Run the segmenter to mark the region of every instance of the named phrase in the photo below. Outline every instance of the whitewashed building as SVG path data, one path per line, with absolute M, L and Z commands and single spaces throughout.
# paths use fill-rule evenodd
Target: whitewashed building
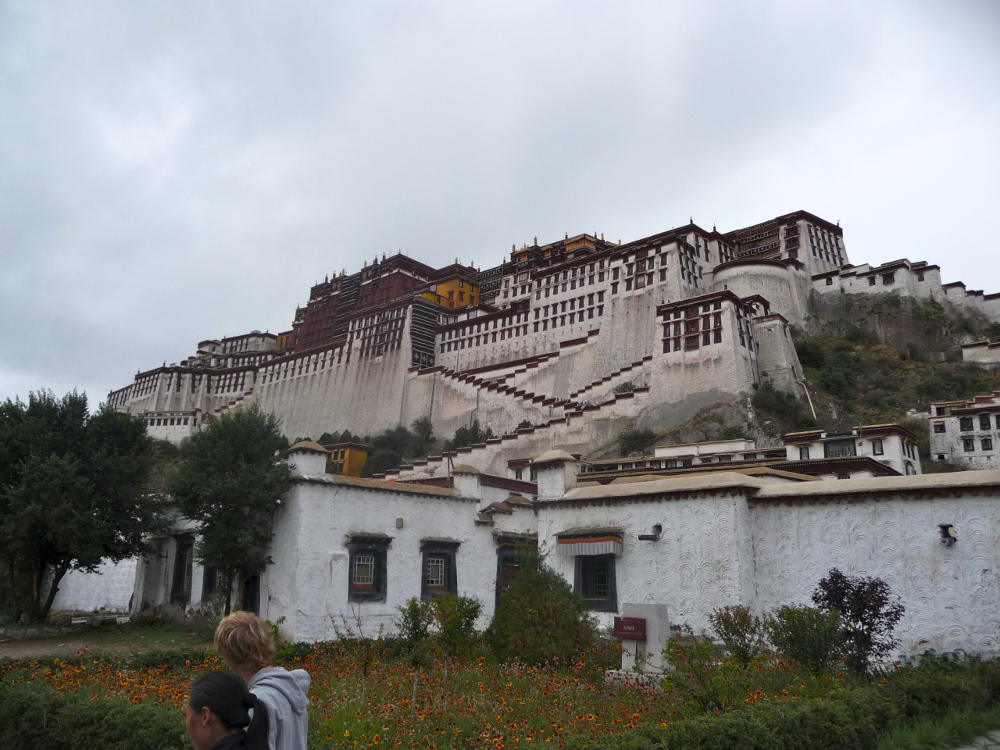
M 933 460 L 979 469 L 1000 468 L 1000 390 L 988 395 L 978 396 L 971 401 L 949 401 L 932 403 L 930 407 L 930 451 Z
M 549 563 L 579 592 L 604 627 L 631 605 L 663 605 L 673 621 L 707 631 L 712 609 L 741 603 L 760 613 L 785 603 L 807 603 L 817 583 L 831 568 L 883 578 L 901 598 L 907 612 L 899 627 L 902 654 L 963 649 L 971 653 L 1000 654 L 1000 470 L 826 481 L 782 468 L 726 466 L 684 475 L 593 476 L 581 473 L 578 458 L 556 449 L 531 462 L 536 483 L 484 474 L 469 466 L 457 466 L 450 476 L 405 482 L 327 475 L 325 450 L 315 443 L 300 443 L 288 453 L 294 480 L 277 517 L 269 565 L 259 578 L 241 582 L 241 602 L 273 622 L 283 618 L 286 635 L 297 640 L 328 640 L 348 626 L 369 636 L 392 628 L 400 606 L 411 597 L 429 598 L 449 592 L 475 597 L 484 605 L 480 626 L 486 626 L 510 577 L 515 574 L 517 545 L 537 545 Z M 190 554 L 196 530 L 179 523 L 174 533 L 162 539 L 158 552 L 135 564 L 133 606 L 197 606 L 210 592 L 213 575 L 201 570 Z

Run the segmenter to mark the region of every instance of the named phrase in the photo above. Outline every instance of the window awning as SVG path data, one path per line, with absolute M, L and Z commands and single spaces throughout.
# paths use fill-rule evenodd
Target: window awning
M 623 534 L 622 529 L 570 529 L 557 534 L 557 551 L 562 556 L 572 556 L 610 554 L 621 555 Z

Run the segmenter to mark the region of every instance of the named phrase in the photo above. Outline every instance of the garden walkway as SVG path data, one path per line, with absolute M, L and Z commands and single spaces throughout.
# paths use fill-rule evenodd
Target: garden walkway
M 986 735 L 975 740 L 969 744 L 953 749 L 956 750 L 1000 750 L 1000 731 L 994 731 Z

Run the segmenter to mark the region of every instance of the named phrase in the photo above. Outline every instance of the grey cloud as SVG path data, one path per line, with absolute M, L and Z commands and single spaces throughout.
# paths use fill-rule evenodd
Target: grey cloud
M 0 398 L 44 386 L 86 388 L 95 402 L 139 370 L 181 358 L 200 339 L 257 328 L 284 329 L 314 280 L 397 247 L 432 264 L 471 259 L 484 266 L 499 262 L 512 243 L 595 230 L 625 241 L 694 219 L 728 229 L 802 207 L 844 223 L 853 260 L 882 261 L 906 255 L 942 263 L 946 277 L 1000 291 L 1000 263 L 987 231 L 999 201 L 998 14 L 994 2 L 839 4 L 705 2 L 387 3 L 0 3 L 0 251 L 5 265 L 0 281 Z

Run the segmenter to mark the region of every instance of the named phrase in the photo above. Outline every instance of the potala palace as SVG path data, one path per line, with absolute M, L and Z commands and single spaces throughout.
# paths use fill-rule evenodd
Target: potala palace
M 269 567 L 243 581 L 241 603 L 273 621 L 283 617 L 289 638 L 316 640 L 332 637 L 339 617 L 358 612 L 369 634 L 391 622 L 406 599 L 454 592 L 479 598 L 488 619 L 514 567 L 517 545 L 536 545 L 607 626 L 615 615 L 655 607 L 671 621 L 705 629 L 712 608 L 737 603 L 759 610 L 803 601 L 830 568 L 883 577 L 904 601 L 901 649 L 1000 653 L 1000 469 L 922 475 L 914 435 L 895 424 L 859 425 L 844 435 L 812 430 L 786 434 L 781 445 L 760 446 L 748 438 L 659 447 L 653 456 L 601 459 L 594 448 L 611 443 L 625 428 L 676 426 L 714 403 L 745 405 L 755 384 L 803 394 L 803 373 L 788 330 L 793 325 L 809 329 L 823 300 L 860 295 L 890 295 L 927 300 L 1000 322 L 1000 295 L 968 290 L 960 283 L 942 284 L 939 266 L 904 259 L 874 267 L 849 263 L 840 227 L 802 210 L 727 233 L 690 224 L 622 245 L 588 234 L 513 249 L 509 260 L 487 271 L 457 264 L 436 270 L 400 254 L 374 260 L 352 276 L 340 271 L 314 286 L 288 331 L 202 341 L 191 358 L 137 374 L 132 383 L 109 394 L 112 406 L 144 418 L 151 435 L 178 442 L 220 415 L 254 402 L 280 418 L 287 436 L 314 436 L 337 429 L 371 433 L 428 417 L 439 436 L 476 421 L 499 436 L 445 455 L 424 457 L 378 478 L 330 474 L 330 448 L 304 439 L 287 452 L 295 481 L 276 518 Z M 196 606 L 214 594 L 215 577 L 194 559 L 198 528 L 180 519 L 147 558 L 105 566 L 104 576 L 69 574 L 55 603 L 58 608 L 125 610 L 163 605 Z M 973 446 L 977 468 L 996 466 L 982 456 L 1000 444 L 1000 391 L 972 402 L 941 402 L 929 417 L 937 457 Z M 970 351 L 988 366 L 990 344 L 975 345 Z
M 483 470 L 502 472 L 510 459 L 536 456 L 554 446 L 585 456 L 630 426 L 662 428 L 684 422 L 708 404 L 731 403 L 763 381 L 800 394 L 801 368 L 789 335 L 789 325 L 809 328 L 811 301 L 824 296 L 887 294 L 933 300 L 1000 321 L 1000 295 L 967 290 L 963 283 L 942 284 L 939 266 L 901 260 L 877 266 L 849 265 L 841 228 L 803 210 L 725 233 L 687 225 L 621 245 L 587 234 L 512 249 L 510 260 L 486 271 L 456 264 L 436 270 L 401 254 L 376 259 L 352 276 L 342 271 L 311 287 L 308 303 L 296 310 L 291 330 L 279 334 L 257 333 L 200 342 L 194 355 L 181 362 L 138 373 L 132 383 L 108 395 L 112 406 L 146 418 L 150 435 L 178 442 L 221 413 L 254 402 L 279 417 L 288 438 L 348 429 L 362 435 L 429 417 L 438 436 L 475 422 L 503 437 L 470 461 Z M 628 393 L 614 392 L 624 382 L 636 386 Z

